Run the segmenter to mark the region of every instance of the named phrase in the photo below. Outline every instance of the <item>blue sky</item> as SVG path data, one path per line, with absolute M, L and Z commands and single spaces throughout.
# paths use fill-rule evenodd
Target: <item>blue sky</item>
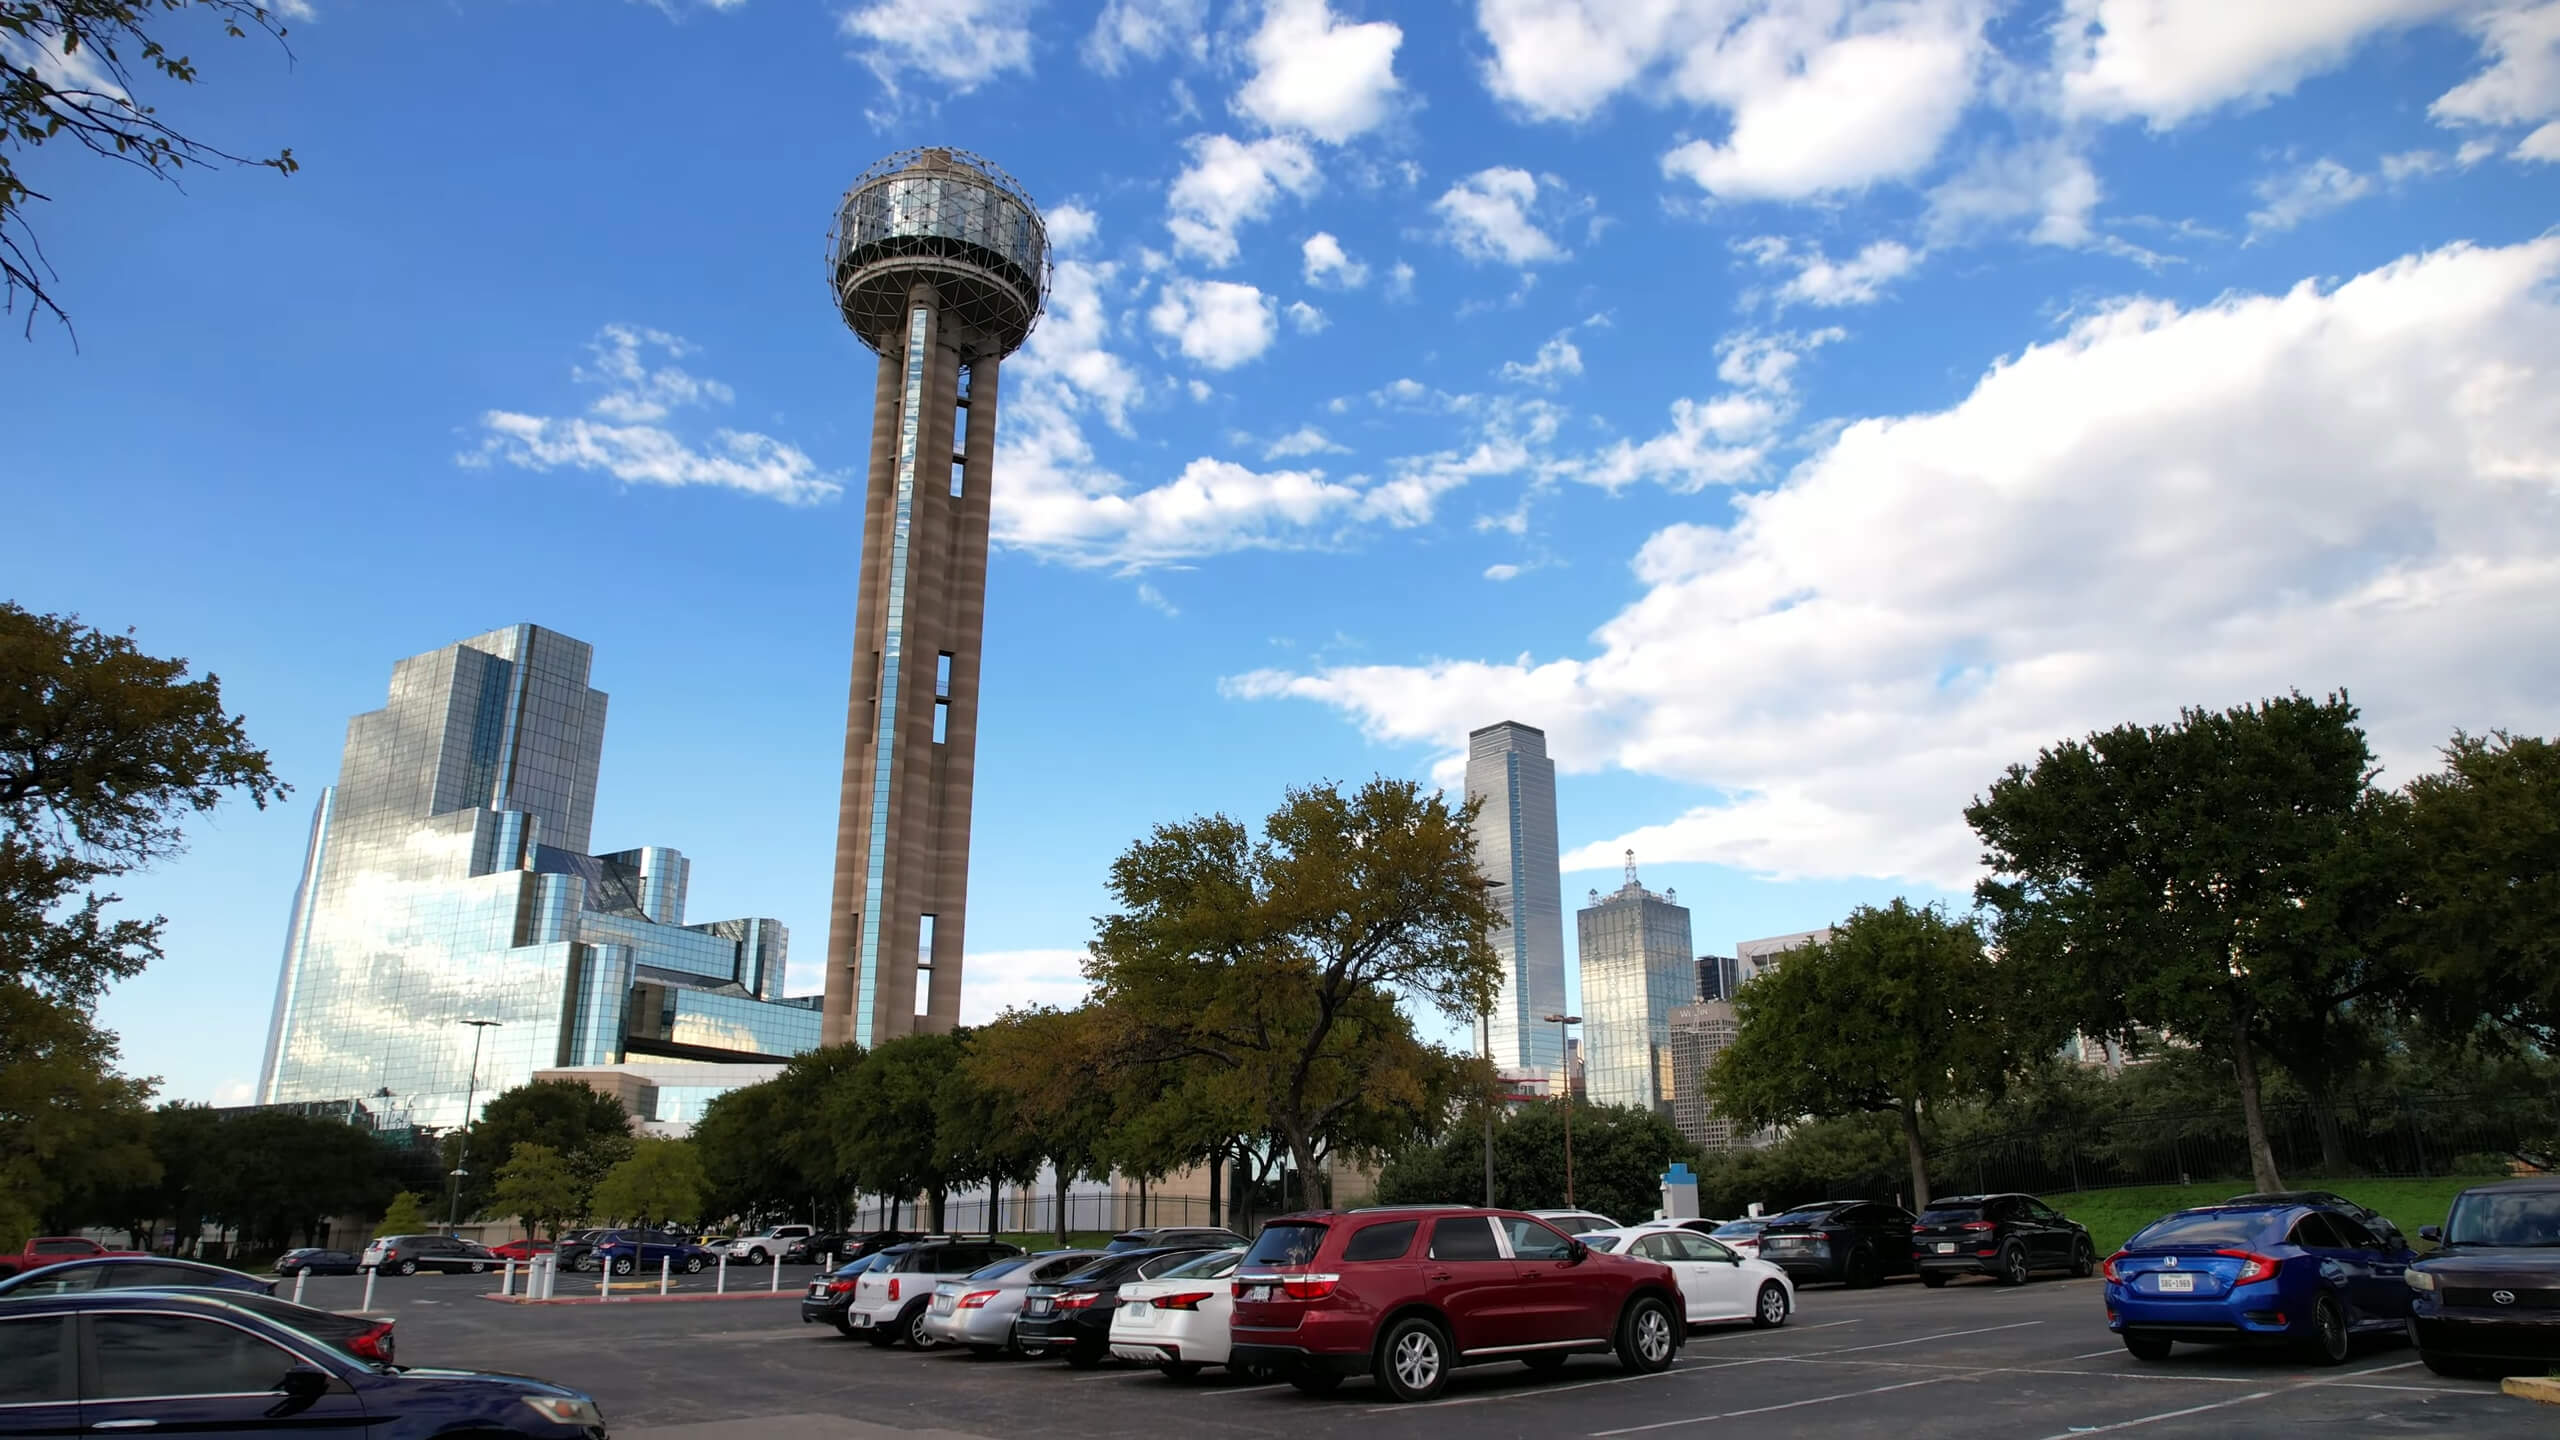
M 1558 762 L 1567 895 L 1612 884 L 1623 848 L 1691 906 L 1700 950 L 1827 922 L 1858 901 L 1964 895 L 1976 856 L 1958 812 L 2002 767 L 2061 735 L 2284 691 L 2350 687 L 2396 780 L 2459 726 L 2550 733 L 2560 585 L 2560 0 L 1889 0 L 1110 0 L 513 0 L 293 4 L 291 50 L 192 36 L 203 85 L 146 99 L 238 152 L 294 148 L 302 173 L 190 170 L 184 192 L 57 152 L 27 164 L 77 333 L 0 345 L 13 600 L 118 627 L 213 671 L 299 794 L 276 811 L 224 810 L 180 861 L 121 888 L 169 917 L 168 958 L 106 1003 L 131 1065 L 185 1098 L 239 1098 L 255 1074 L 308 810 L 397 658 L 522 619 L 590 640 L 612 706 L 596 845 L 673 844 L 694 858 L 693 917 L 768 913 L 792 926 L 798 988 L 815 988 L 823 944 L 873 362 L 830 313 L 819 256 L 838 194 L 874 158 L 927 142 L 977 149 L 1015 174 L 1050 216 L 1058 263 L 1049 317 L 1005 372 L 971 897 L 970 1013 L 1069 993 L 1109 858 L 1153 823 L 1215 809 L 1259 817 L 1290 783 L 1384 772 L 1454 780 L 1465 730 L 1504 717 L 1545 726 Z

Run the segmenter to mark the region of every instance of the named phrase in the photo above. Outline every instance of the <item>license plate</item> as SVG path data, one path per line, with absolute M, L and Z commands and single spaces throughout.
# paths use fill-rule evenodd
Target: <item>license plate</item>
M 2192 1292 L 2195 1287 L 2195 1277 L 2191 1274 L 2161 1274 L 2156 1277 L 2158 1289 L 2163 1292 L 2178 1293 Z
M 1941 1254 L 1951 1254 L 1955 1252 L 1956 1248 L 1955 1244 L 1951 1242 L 1938 1242 L 1935 1246 L 1935 1252 Z
M 823 1297 L 826 1292 L 826 1285 L 822 1283 L 816 1283 L 811 1285 L 808 1291 L 808 1298 L 814 1299 Z
M 952 1312 L 954 1301 L 953 1297 L 946 1295 L 938 1295 L 934 1298 L 932 1307 L 935 1314 L 948 1314 Z
M 1124 1323 L 1134 1326 L 1143 1326 L 1151 1324 L 1153 1312 L 1152 1308 L 1142 1304 L 1120 1306 L 1120 1318 Z
M 1243 1294 L 1243 1299 L 1250 1302 L 1271 1300 L 1275 1293 L 1275 1287 L 1265 1284 L 1248 1285 Z
M 1027 1301 L 1025 1307 L 1026 1313 L 1043 1315 L 1051 1313 L 1054 1303 L 1048 1298 L 1039 1298 Z

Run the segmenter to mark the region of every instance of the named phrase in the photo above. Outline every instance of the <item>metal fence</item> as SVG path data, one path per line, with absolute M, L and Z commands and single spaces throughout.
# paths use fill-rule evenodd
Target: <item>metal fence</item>
M 1146 1226 L 1204 1226 L 1220 1224 L 1205 1197 L 1147 1197 L 1143 1204 L 1135 1194 L 1070 1194 L 1066 1202 L 1066 1229 L 1073 1234 L 1110 1233 Z M 984 1195 L 947 1200 L 941 1229 L 954 1233 L 1054 1234 L 1058 1227 L 1055 1195 L 1009 1191 L 992 1201 Z M 898 1221 L 911 1230 L 931 1221 L 931 1210 L 920 1203 L 902 1208 Z M 867 1197 L 860 1210 L 861 1224 L 887 1223 L 882 1201 Z

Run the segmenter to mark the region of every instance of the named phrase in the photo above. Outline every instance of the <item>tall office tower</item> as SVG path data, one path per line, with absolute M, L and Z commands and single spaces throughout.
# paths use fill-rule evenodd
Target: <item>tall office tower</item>
M 1740 984 L 1735 956 L 1709 954 L 1697 958 L 1699 987 L 1698 999 L 1702 1002 L 1730 1001 Z
M 1717 1114 L 1707 1096 L 1705 1078 L 1716 1059 L 1738 1035 L 1738 1020 L 1733 1005 L 1722 1000 L 1673 1007 L 1668 1017 L 1671 1082 L 1671 1118 L 1684 1137 L 1706 1148 L 1730 1146 L 1738 1136 L 1734 1122 Z
M 1478 867 L 1485 877 L 1501 884 L 1492 894 L 1504 921 L 1489 939 L 1503 961 L 1502 985 L 1489 1024 L 1488 1051 L 1498 1071 L 1560 1078 L 1566 1062 L 1560 1027 L 1544 1021 L 1546 1015 L 1564 1013 L 1566 1000 L 1554 767 L 1541 730 L 1507 721 L 1470 732 L 1465 784 L 1468 800 L 1480 802 L 1474 828 Z
M 1596 889 L 1577 916 L 1586 1089 L 1593 1105 L 1635 1105 L 1662 1111 L 1674 1092 L 1670 1067 L 1669 1016 L 1673 1008 L 1696 1002 L 1697 978 L 1689 912 L 1676 903 L 1676 892 L 1652 893 L 1639 882 L 1633 851 L 1628 851 L 1623 887 L 1604 898 Z
M 1759 975 L 1776 968 L 1787 952 L 1809 945 L 1828 943 L 1832 933 L 1829 927 L 1773 937 L 1739 942 L 1733 964 L 1734 983 L 1737 988 Z
M 354 1100 L 419 1126 L 457 1124 L 474 1090 L 482 1098 L 551 1067 L 619 1064 L 638 1054 L 692 1062 L 773 1062 L 814 1046 L 820 1026 L 814 1003 L 782 1000 L 788 934 L 767 918 L 685 924 L 689 862 L 664 846 L 588 855 L 608 697 L 588 685 L 592 648 L 557 632 L 521 623 L 397 662 L 386 707 L 351 720 L 338 782 L 321 793 L 292 910 L 259 1094 L 261 1104 Z
M 1025 191 L 1001 170 L 969 152 L 932 148 L 896 153 L 866 170 L 842 200 L 829 249 L 829 288 L 845 322 L 878 356 L 824 1001 L 826 1041 L 863 1043 L 954 1026 L 959 1007 L 1000 361 L 1025 342 L 1045 300 L 1049 261 L 1043 222 Z

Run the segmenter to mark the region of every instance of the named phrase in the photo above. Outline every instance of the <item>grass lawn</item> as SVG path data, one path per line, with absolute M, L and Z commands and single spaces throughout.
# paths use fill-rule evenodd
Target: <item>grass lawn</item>
M 2088 1227 L 2101 1255 L 2114 1252 L 2140 1227 L 2175 1210 L 2220 1202 L 2252 1188 L 2246 1180 L 2228 1180 L 2194 1185 L 2143 1187 L 2046 1195 L 2046 1202 Z M 2324 1188 L 2380 1212 L 2413 1238 L 2421 1225 L 2442 1224 L 2455 1194 L 2494 1177 L 2461 1176 L 2426 1179 L 2387 1179 L 2301 1182 L 2302 1188 Z

